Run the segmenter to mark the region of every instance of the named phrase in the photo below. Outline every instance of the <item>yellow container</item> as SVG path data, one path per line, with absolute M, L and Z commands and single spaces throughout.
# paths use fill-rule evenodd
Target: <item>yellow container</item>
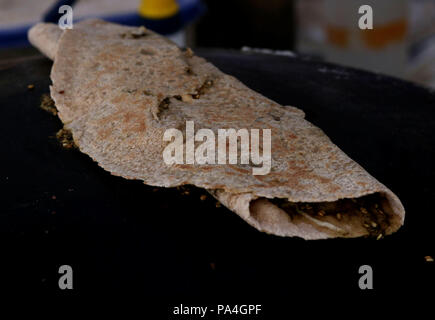
M 154 19 L 162 19 L 169 18 L 173 16 L 178 13 L 179 7 L 176 0 L 141 0 L 139 8 L 139 15 L 145 18 Z

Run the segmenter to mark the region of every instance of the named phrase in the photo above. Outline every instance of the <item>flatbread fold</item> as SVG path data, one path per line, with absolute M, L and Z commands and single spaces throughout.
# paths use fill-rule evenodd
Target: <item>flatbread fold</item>
M 53 24 L 38 24 L 29 31 L 29 41 L 55 62 L 50 75 L 53 83 L 50 89 L 63 123 L 72 132 L 75 143 L 102 167 L 113 174 L 129 179 L 138 179 L 149 185 L 171 187 L 189 184 L 206 189 L 221 202 L 258 230 L 281 236 L 295 236 L 307 239 L 321 239 L 339 237 L 356 237 L 369 235 L 379 237 L 393 233 L 403 224 L 405 212 L 400 200 L 386 187 L 374 178 L 336 146 L 321 130 L 304 119 L 304 113 L 297 108 L 282 106 L 250 89 L 233 77 L 225 74 L 202 58 L 196 56 L 189 50 L 182 50 L 165 38 L 149 30 L 123 26 L 93 19 L 74 24 L 74 29 L 63 31 Z M 207 128 L 215 131 L 222 128 L 272 129 L 272 166 L 269 175 L 253 176 L 250 165 L 166 165 L 161 157 L 167 143 L 162 140 L 165 129 L 176 128 L 184 132 L 186 121 L 194 121 L 196 129 Z

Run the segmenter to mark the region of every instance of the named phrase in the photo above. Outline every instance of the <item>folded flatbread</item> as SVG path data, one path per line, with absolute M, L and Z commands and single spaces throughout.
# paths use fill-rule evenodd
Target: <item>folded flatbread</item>
M 51 73 L 51 93 L 65 127 L 72 132 L 75 144 L 106 170 L 115 175 L 130 179 L 139 179 L 148 185 L 170 187 L 190 184 L 206 189 L 223 204 L 258 230 L 281 236 L 294 236 L 310 239 L 369 236 L 380 238 L 397 230 L 404 222 L 404 209 L 399 199 L 386 187 L 374 178 L 336 146 L 321 130 L 304 119 L 304 114 L 300 109 L 280 105 L 253 91 L 231 76 L 225 74 L 203 59 L 194 55 L 191 50 L 182 50 L 165 38 L 143 28 L 133 28 L 96 20 L 87 20 L 74 25 L 74 29 L 63 31 L 53 24 L 38 24 L 29 31 L 30 42 L 54 61 Z M 166 129 L 177 128 L 184 132 L 186 120 L 194 121 L 196 128 L 208 128 L 216 132 L 221 128 L 272 129 L 272 171 L 266 175 L 253 175 L 250 165 L 166 165 L 162 158 L 163 150 L 168 143 L 162 140 Z

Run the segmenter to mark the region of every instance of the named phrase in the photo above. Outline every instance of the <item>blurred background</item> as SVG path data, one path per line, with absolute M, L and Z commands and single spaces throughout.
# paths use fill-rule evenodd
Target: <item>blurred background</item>
M 144 25 L 168 36 L 181 46 L 191 47 L 226 48 L 246 51 L 263 52 L 267 54 L 285 54 L 290 56 L 294 53 L 309 56 L 318 59 L 390 75 L 413 81 L 425 86 L 435 88 L 435 0 L 230 0 L 79 0 L 75 1 L 41 0 L 0 0 L 0 68 L 6 59 L 17 59 L 37 53 L 29 45 L 26 39 L 26 33 L 29 27 L 39 21 L 56 21 L 61 17 L 57 13 L 58 6 L 69 3 L 74 9 L 74 22 L 89 17 L 99 17 L 112 21 L 130 25 Z M 374 30 L 360 30 L 358 26 L 359 15 L 358 8 L 362 5 L 371 5 L 374 13 Z

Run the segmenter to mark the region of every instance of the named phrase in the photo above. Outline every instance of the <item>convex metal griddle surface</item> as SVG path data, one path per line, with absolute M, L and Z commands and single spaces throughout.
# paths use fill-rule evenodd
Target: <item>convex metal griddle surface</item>
M 140 291 L 144 294 L 165 297 L 238 295 L 264 297 L 275 295 L 285 299 L 294 294 L 322 289 L 349 292 L 357 290 L 358 266 L 369 263 L 376 270 L 376 288 L 382 292 L 416 289 L 434 284 L 433 270 L 424 259 L 425 255 L 434 254 L 434 218 L 432 202 L 435 198 L 435 172 L 433 165 L 435 158 L 435 93 L 406 82 L 374 74 L 303 59 L 226 51 L 199 50 L 198 54 L 210 60 L 225 72 L 235 76 L 251 88 L 284 105 L 293 105 L 305 111 L 307 120 L 324 130 L 332 141 L 400 197 L 407 211 L 405 225 L 396 233 L 384 240 L 348 239 L 307 242 L 302 240 L 268 236 L 255 230 L 210 198 L 201 202 L 200 196 L 207 193 L 191 188 L 188 195 L 177 189 L 158 189 L 110 175 L 85 155 L 77 151 L 62 149 L 54 136 L 62 126 L 59 120 L 39 108 L 41 95 L 48 92 L 51 61 L 42 57 L 25 60 L 11 67 L 0 70 L 0 105 L 1 189 L 0 232 L 3 249 L 0 278 L 3 288 L 22 290 L 22 287 L 57 291 L 58 266 L 69 263 L 75 271 L 76 292 L 121 292 Z M 34 84 L 35 89 L 28 91 L 28 84 Z

